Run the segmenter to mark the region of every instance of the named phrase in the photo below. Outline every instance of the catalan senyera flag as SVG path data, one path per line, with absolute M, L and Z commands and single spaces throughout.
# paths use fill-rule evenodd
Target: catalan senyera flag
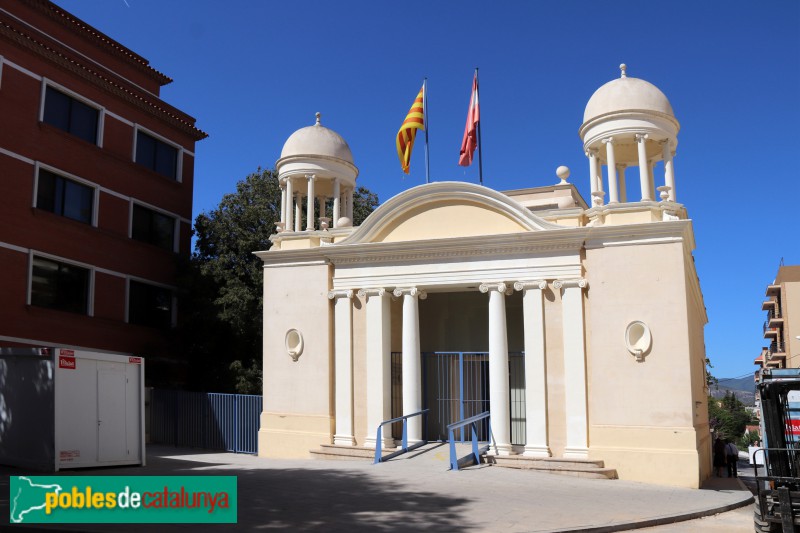
M 417 130 L 425 130 L 425 104 L 424 99 L 425 86 L 423 85 L 404 121 L 401 126 L 397 135 L 396 144 L 398 156 L 404 173 L 408 175 L 411 155 Z
M 474 152 L 478 142 L 478 125 L 480 121 L 480 115 L 478 93 L 478 80 L 476 71 L 473 81 L 472 90 L 464 134 L 460 151 L 459 165 L 464 166 L 472 165 Z

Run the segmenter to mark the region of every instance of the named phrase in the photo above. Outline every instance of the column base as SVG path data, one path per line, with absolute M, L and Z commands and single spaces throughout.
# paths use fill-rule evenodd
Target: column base
M 498 455 L 502 456 L 505 455 L 515 455 L 511 444 L 490 444 L 489 449 L 487 453 L 490 455 Z
M 563 458 L 586 459 L 589 457 L 588 448 L 582 447 L 568 447 L 564 449 Z
M 353 436 L 339 435 L 334 435 L 333 444 L 339 446 L 355 446 L 355 440 Z
M 532 445 L 530 446 L 525 446 L 524 451 L 522 455 L 529 457 L 551 457 L 551 452 L 548 446 L 538 446 Z
M 381 448 L 384 449 L 392 449 L 396 448 L 396 445 L 394 439 L 390 437 L 383 437 L 382 441 L 383 440 Z M 376 448 L 376 439 L 373 435 L 373 437 L 364 437 L 364 446 L 368 448 Z

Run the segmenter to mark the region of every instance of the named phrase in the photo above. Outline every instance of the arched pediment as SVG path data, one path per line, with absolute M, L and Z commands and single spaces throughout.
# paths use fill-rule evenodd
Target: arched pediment
M 563 229 L 562 227 L 545 221 L 520 204 L 503 194 L 483 186 L 462 182 L 436 182 L 415 187 L 395 196 L 380 206 L 346 239 L 340 242 L 344 244 L 375 242 L 399 242 L 492 235 Z

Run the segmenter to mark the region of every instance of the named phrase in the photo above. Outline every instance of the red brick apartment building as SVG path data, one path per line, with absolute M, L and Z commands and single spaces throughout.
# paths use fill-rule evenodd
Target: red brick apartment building
M 175 324 L 177 315 L 175 292 L 177 259 L 189 256 L 195 143 L 208 135 L 195 127 L 195 119 L 161 100 L 158 93 L 171 79 L 149 66 L 148 61 L 47 0 L 0 0 L 0 346 L 52 345 L 151 356 L 153 364 L 168 359 L 165 333 Z

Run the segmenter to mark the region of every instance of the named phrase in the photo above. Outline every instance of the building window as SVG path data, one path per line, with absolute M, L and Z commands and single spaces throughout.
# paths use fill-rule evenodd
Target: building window
M 97 144 L 97 138 L 99 114 L 99 110 L 84 103 L 50 86 L 46 86 L 43 121 L 91 143 Z
M 88 224 L 92 224 L 93 217 L 94 189 L 90 187 L 40 168 L 38 177 L 36 207 L 68 218 Z
M 173 179 L 177 179 L 178 148 L 177 148 L 139 130 L 137 130 L 135 162 L 167 177 Z
M 32 257 L 32 270 L 30 303 L 36 306 L 83 314 L 89 314 L 89 299 L 90 273 L 89 269 L 40 257 Z
M 155 245 L 169 250 L 174 252 L 175 218 L 163 214 L 147 208 L 135 204 L 133 205 L 132 226 L 131 235 L 133 239 Z
M 172 292 L 168 289 L 131 280 L 129 288 L 129 310 L 128 319 L 129 323 L 158 328 L 169 328 L 172 324 Z

